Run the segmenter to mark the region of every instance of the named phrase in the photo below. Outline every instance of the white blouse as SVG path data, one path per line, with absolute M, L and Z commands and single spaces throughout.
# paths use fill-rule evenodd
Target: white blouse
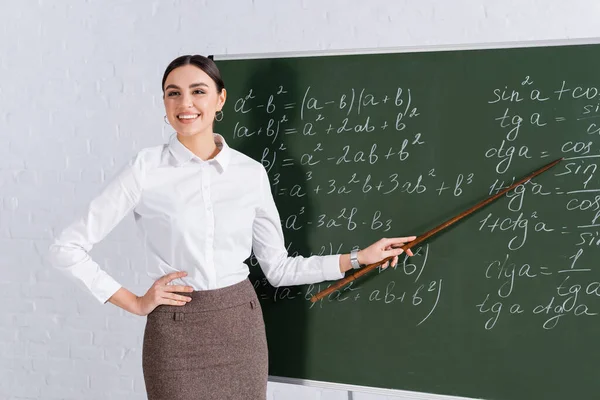
M 339 268 L 339 255 L 301 257 L 288 257 L 279 215 L 274 202 L 267 173 L 260 163 L 229 147 L 221 135 L 214 134 L 215 142 L 221 150 L 212 160 L 203 161 L 183 145 L 174 133 L 167 144 L 142 149 L 104 188 L 98 196 L 92 199 L 85 213 L 64 229 L 55 239 L 49 250 L 49 258 L 52 265 L 82 282 L 100 302 L 105 303 L 122 285 L 104 271 L 88 254 L 94 244 L 101 241 L 131 210 L 146 250 L 146 273 L 153 280 L 174 271 L 187 271 L 187 277 L 174 280 L 172 284 L 190 285 L 196 290 L 218 289 L 238 283 L 248 277 L 249 269 L 244 262 L 253 251 L 266 277 L 273 286 L 287 286 L 341 279 L 344 275 Z

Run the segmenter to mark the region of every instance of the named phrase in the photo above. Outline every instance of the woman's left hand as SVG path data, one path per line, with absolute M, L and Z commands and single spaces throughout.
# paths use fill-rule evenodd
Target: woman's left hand
M 407 243 L 416 239 L 416 236 L 408 236 L 410 237 L 388 238 L 383 238 L 364 249 L 359 251 L 358 256 L 358 260 L 360 264 L 365 265 L 376 263 L 389 257 L 394 256 L 393 260 L 387 262 L 382 265 L 382 268 L 386 268 L 389 266 L 395 267 L 398 262 L 398 256 L 404 252 L 400 247 L 404 246 Z M 406 255 L 413 256 L 412 250 L 406 249 Z

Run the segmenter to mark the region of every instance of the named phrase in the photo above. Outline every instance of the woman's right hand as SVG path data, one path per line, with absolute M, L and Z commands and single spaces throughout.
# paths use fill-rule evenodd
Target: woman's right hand
M 158 305 L 170 305 L 181 306 L 186 304 L 192 300 L 191 297 L 179 295 L 172 292 L 191 292 L 194 290 L 191 286 L 175 285 L 169 285 L 167 284 L 175 279 L 183 277 L 188 274 L 185 272 L 173 272 L 162 277 L 156 280 L 146 293 L 145 295 L 137 298 L 138 304 L 138 314 L 141 316 L 146 316 L 155 309 Z

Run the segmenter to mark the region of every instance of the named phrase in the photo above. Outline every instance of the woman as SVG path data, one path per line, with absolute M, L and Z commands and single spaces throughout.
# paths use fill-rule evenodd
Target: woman
M 267 373 L 267 349 L 262 312 L 252 285 L 248 279 L 249 271 L 245 263 L 252 249 L 262 269 L 273 286 L 284 286 L 314 283 L 342 278 L 345 271 L 392 256 L 391 266 L 395 266 L 402 251 L 398 248 L 415 237 L 382 239 L 363 250 L 341 255 L 302 257 L 288 257 L 278 213 L 271 192 L 267 173 L 261 164 L 229 147 L 221 135 L 213 133 L 213 121 L 221 115 L 227 95 L 218 69 L 212 60 L 196 55 L 179 57 L 170 63 L 163 76 L 162 87 L 166 118 L 175 131 L 168 144 L 142 149 L 90 203 L 86 213 L 61 232 L 50 248 L 52 264 L 82 282 L 101 303 L 109 302 L 137 315 L 147 316 L 142 355 L 144 377 L 149 399 L 264 399 L 266 395 Z M 88 255 L 92 246 L 101 240 L 132 210 L 143 241 L 147 248 L 147 273 L 155 282 L 143 296 L 137 296 L 123 287 L 100 268 Z

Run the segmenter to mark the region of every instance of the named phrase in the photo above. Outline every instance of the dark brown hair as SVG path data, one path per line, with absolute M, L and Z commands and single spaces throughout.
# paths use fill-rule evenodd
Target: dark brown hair
M 186 65 L 194 65 L 206 73 L 215 83 L 217 88 L 217 92 L 220 93 L 225 87 L 218 68 L 212 59 L 199 55 L 183 55 L 173 60 L 167 67 L 164 73 L 162 81 L 162 89 L 164 94 L 164 86 L 169 73 L 176 68 Z

